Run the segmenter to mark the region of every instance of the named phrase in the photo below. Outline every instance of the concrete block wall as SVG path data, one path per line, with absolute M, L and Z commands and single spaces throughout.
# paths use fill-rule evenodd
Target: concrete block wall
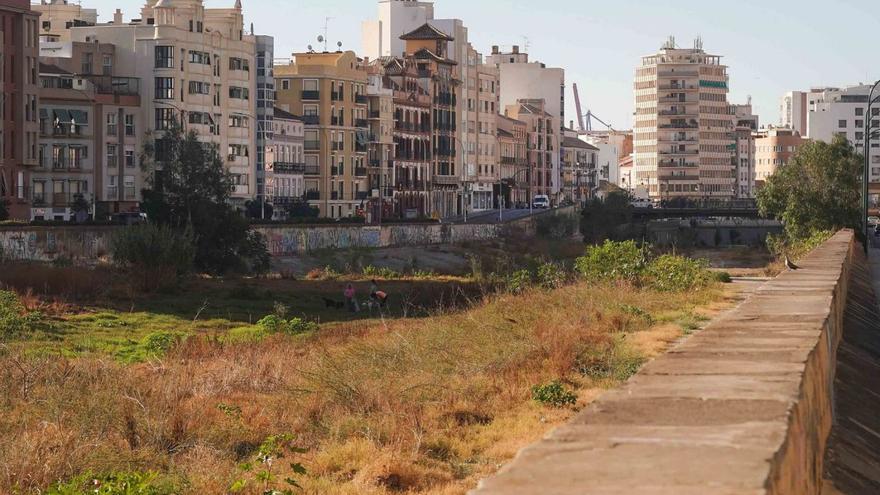
M 764 286 L 739 307 L 647 366 L 622 388 L 603 395 L 569 423 L 523 451 L 497 475 L 483 481 L 473 495 L 593 494 L 610 495 L 638 494 L 651 495 L 820 495 L 823 481 L 823 460 L 834 417 L 834 380 L 856 244 L 852 232 L 841 232 L 801 262 L 801 270 L 787 272 Z

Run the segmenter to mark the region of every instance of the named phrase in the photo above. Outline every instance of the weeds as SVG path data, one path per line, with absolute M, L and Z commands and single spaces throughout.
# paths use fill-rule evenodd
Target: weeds
M 577 401 L 577 395 L 567 389 L 557 380 L 548 384 L 536 386 L 532 389 L 532 399 L 535 401 L 545 405 L 558 408 L 575 405 Z

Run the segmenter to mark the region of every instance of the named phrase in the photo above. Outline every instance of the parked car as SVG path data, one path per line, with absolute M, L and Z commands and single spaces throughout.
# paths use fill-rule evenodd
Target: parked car
M 537 209 L 549 209 L 551 206 L 549 197 L 546 195 L 536 195 L 533 200 L 532 208 Z
M 630 203 L 634 208 L 643 209 L 654 209 L 654 204 L 650 199 L 644 198 L 633 198 Z

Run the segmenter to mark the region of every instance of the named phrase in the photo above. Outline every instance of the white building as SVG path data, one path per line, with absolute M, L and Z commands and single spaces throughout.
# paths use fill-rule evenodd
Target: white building
M 274 38 L 270 36 L 259 35 L 255 37 L 256 45 L 256 129 L 255 191 L 254 192 L 258 199 L 265 200 L 266 196 L 266 160 L 265 151 L 272 141 L 273 133 L 273 127 L 272 123 L 274 112 L 275 91 L 274 72 Z
M 382 57 L 392 56 L 401 57 L 405 51 L 405 42 L 399 38 L 434 19 L 434 9 L 433 2 L 428 2 L 412 0 L 379 0 L 379 19 L 362 22 L 362 43 L 363 51 L 361 55 L 372 60 Z M 457 38 L 456 33 L 443 30 L 448 34 Z
M 304 149 L 305 129 L 303 119 L 278 108 L 274 108 L 273 120 L 269 123 L 272 127 L 272 139 L 265 150 L 266 164 L 266 178 L 267 196 L 275 207 L 275 213 L 277 217 L 283 216 L 282 208 L 293 201 L 304 198 L 305 192 L 305 166 Z
M 544 110 L 552 116 L 552 125 L 557 130 L 552 136 L 550 146 L 552 165 L 550 190 L 552 195 L 558 195 L 561 191 L 561 174 L 560 161 L 562 132 L 565 120 L 565 71 L 561 68 L 550 68 L 539 62 L 530 62 L 528 54 L 521 52 L 516 45 L 510 53 L 501 53 L 498 47 L 494 45 L 491 55 L 486 57 L 486 64 L 497 66 L 500 83 L 500 108 L 506 108 L 522 100 L 544 100 Z
M 597 165 L 596 165 L 598 181 L 606 181 L 615 185 L 620 184 L 620 169 L 619 164 L 621 151 L 619 142 L 606 133 L 593 133 L 591 134 L 582 134 L 577 137 L 583 141 L 597 148 L 596 157 Z
M 233 9 L 205 9 L 202 0 L 148 0 L 141 11 L 141 18 L 127 23 L 119 22 L 121 14 L 110 24 L 71 28 L 70 33 L 74 41 L 110 43 L 116 46 L 117 65 L 120 72 L 140 78 L 143 87 L 142 106 L 147 118 L 147 130 L 160 132 L 170 127 L 175 120 L 182 121 L 186 130 L 196 130 L 203 141 L 217 144 L 235 184 L 231 198 L 240 203 L 255 196 L 256 116 L 255 37 L 244 33 L 241 1 L 237 0 Z
M 756 192 L 755 183 L 757 175 L 756 166 L 755 133 L 759 127 L 759 117 L 753 113 L 751 98 L 749 98 L 749 103 L 742 105 L 733 104 L 731 109 L 735 119 L 736 133 L 735 153 L 734 162 L 736 166 L 735 172 L 737 184 L 736 198 L 746 199 L 755 197 Z
M 803 136 L 807 136 L 809 112 L 815 108 L 816 103 L 822 101 L 825 91 L 839 91 L 839 88 L 814 88 L 809 91 L 794 91 L 786 93 L 781 100 L 780 111 L 779 126 L 781 127 L 793 129 Z
M 94 25 L 98 22 L 98 14 L 96 9 L 83 8 L 79 3 L 75 4 L 66 0 L 41 0 L 40 4 L 34 4 L 31 9 L 40 13 L 40 42 L 67 42 L 71 41 L 70 29 L 74 27 Z

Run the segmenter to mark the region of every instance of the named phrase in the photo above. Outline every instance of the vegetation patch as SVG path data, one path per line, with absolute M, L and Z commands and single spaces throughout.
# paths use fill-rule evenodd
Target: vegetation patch
M 575 405 L 577 401 L 577 395 L 571 391 L 566 389 L 560 381 L 556 380 L 547 384 L 533 387 L 532 392 L 532 399 L 535 401 L 545 405 L 558 408 Z

